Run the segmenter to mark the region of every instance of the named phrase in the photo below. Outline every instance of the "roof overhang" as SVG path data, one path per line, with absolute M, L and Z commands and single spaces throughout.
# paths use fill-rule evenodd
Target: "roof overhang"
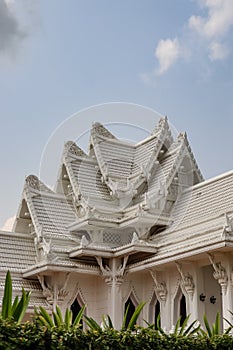
M 120 219 L 116 220 L 115 218 L 107 218 L 103 216 L 96 217 L 86 218 L 81 221 L 72 223 L 68 228 L 72 232 L 80 230 L 87 230 L 94 227 L 103 228 L 110 228 L 119 229 L 126 228 L 131 226 L 136 227 L 141 227 L 144 225 L 150 227 L 155 225 L 162 226 L 167 226 L 171 223 L 171 219 L 169 215 L 165 216 L 160 213 L 152 212 L 150 213 L 143 210 L 143 214 L 138 212 L 133 216 L 129 217 L 124 217 Z
M 26 278 L 34 278 L 38 275 L 40 274 L 45 275 L 50 275 L 56 272 L 69 272 L 82 273 L 96 275 L 99 271 L 97 267 L 95 266 L 88 266 L 87 264 L 83 265 L 81 264 L 78 266 L 66 266 L 62 264 L 52 264 L 45 262 L 46 263 L 42 263 L 35 265 L 31 266 L 29 269 L 25 269 L 23 272 L 23 277 Z
M 138 253 L 148 253 L 153 254 L 153 255 L 157 253 L 157 248 L 154 244 L 140 243 L 132 243 L 127 245 L 116 248 L 110 249 L 112 248 L 100 247 L 88 247 L 90 246 L 84 247 L 78 247 L 78 248 L 71 251 L 69 255 L 71 259 L 72 258 L 86 256 L 109 258 L 122 257 L 132 255 Z
M 219 236 L 214 239 L 207 244 L 200 240 L 200 244 L 193 249 L 190 245 L 190 249 L 185 249 L 187 250 L 180 251 L 175 248 L 168 253 L 163 255 L 159 254 L 159 250 L 157 255 L 147 259 L 140 263 L 136 263 L 131 265 L 127 267 L 127 272 L 133 273 L 142 270 L 154 268 L 159 267 L 164 267 L 167 265 L 172 264 L 176 261 L 181 260 L 197 261 L 207 255 L 207 253 L 214 252 L 222 253 L 231 252 L 233 253 L 233 237 L 231 238 L 223 239 Z

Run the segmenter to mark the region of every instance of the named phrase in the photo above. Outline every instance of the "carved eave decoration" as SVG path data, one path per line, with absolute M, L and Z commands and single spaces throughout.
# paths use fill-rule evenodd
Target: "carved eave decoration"
M 179 172 L 182 166 L 182 163 L 187 156 L 189 160 L 192 164 L 193 174 L 197 177 L 198 181 L 199 182 L 203 181 L 203 177 L 198 167 L 193 154 L 191 150 L 190 146 L 188 142 L 186 133 L 181 132 L 178 136 L 176 141 L 175 141 L 171 147 L 168 152 L 168 154 L 170 154 L 175 151 L 176 151 L 177 154 L 166 180 L 165 188 L 166 186 L 167 190 L 174 180 L 174 179 Z M 194 183 L 190 184 L 188 185 L 193 185 Z
M 233 238 L 233 215 L 231 218 L 228 213 L 225 213 L 225 221 L 223 227 L 222 238 L 225 239 Z
M 225 294 L 226 294 L 227 287 L 228 283 L 228 276 L 226 270 L 222 264 L 221 262 L 216 263 L 214 254 L 208 253 L 208 255 L 210 262 L 212 265 L 214 270 L 213 275 L 213 276 L 218 282 L 221 287 L 222 292 Z
M 160 282 L 158 281 L 157 272 L 154 270 L 149 270 L 151 276 L 153 280 L 155 288 L 155 291 L 156 295 L 160 302 L 163 302 L 165 304 L 167 299 L 167 295 L 168 293 L 166 283 L 164 281 Z
M 181 281 L 181 288 L 183 288 L 186 293 L 187 293 L 191 300 L 193 299 L 194 292 L 195 290 L 195 286 L 194 281 L 192 276 L 189 272 L 185 274 L 183 271 L 183 268 L 181 263 L 177 262 L 175 262 L 177 267 L 177 269 L 180 275 Z

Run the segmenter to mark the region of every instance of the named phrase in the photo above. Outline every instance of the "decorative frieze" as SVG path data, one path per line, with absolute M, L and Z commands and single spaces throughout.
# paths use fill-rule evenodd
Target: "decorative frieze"
M 181 285 L 189 296 L 192 301 L 194 293 L 195 287 L 195 286 L 192 275 L 190 273 L 184 274 L 182 266 L 182 264 L 178 262 L 175 262 L 177 267 L 178 272 L 179 272 L 181 279 Z
M 224 231 L 229 234 L 232 233 L 233 233 L 233 217 L 230 218 L 228 214 L 226 212 L 225 216 L 225 220 Z
M 93 124 L 92 129 L 92 135 L 93 133 L 93 132 L 98 135 L 108 138 L 115 139 L 115 138 L 101 123 L 97 122 Z
M 164 282 L 159 282 L 157 278 L 157 274 L 156 271 L 150 270 L 150 273 L 155 285 L 155 292 L 160 301 L 164 302 L 165 303 L 167 299 L 167 290 L 166 283 Z
M 103 261 L 101 257 L 96 257 L 96 259 L 99 265 L 101 273 L 106 283 L 111 286 L 115 283 L 115 285 L 119 285 L 123 282 L 124 278 L 125 270 L 128 259 L 128 256 L 125 256 L 123 260 L 123 263 L 121 264 L 116 268 L 112 268 L 112 269 L 107 265 L 103 266 Z
M 217 280 L 221 287 L 223 293 L 226 294 L 227 287 L 228 281 L 228 279 L 227 274 L 225 269 L 222 265 L 221 262 L 217 263 L 215 261 L 214 255 L 209 253 L 208 254 L 208 255 L 210 262 L 212 265 L 214 269 L 213 277 Z
M 55 275 L 54 278 L 53 278 L 49 276 L 39 275 L 37 276 L 40 283 L 43 291 L 43 295 L 46 299 L 49 304 L 55 306 L 56 306 L 56 304 L 62 303 L 69 293 L 67 286 L 70 274 L 71 273 L 68 273 L 58 278 L 58 279 L 60 283 L 59 284 Z
M 51 237 L 49 241 L 48 241 L 45 239 L 43 231 L 43 227 L 41 224 L 39 234 L 35 237 L 34 241 L 36 253 L 36 262 L 38 263 L 46 261 L 49 262 L 54 261 L 57 259 L 53 252 L 52 254 L 51 243 Z
M 71 141 L 67 141 L 69 142 L 66 142 L 64 147 L 66 152 L 68 152 L 74 155 L 79 157 L 83 157 L 86 156 L 86 155 L 81 148 L 78 147 L 75 142 Z
M 35 190 L 49 193 L 53 193 L 53 191 L 52 191 L 38 179 L 38 177 L 34 175 L 28 175 L 25 181 L 27 185 L 31 188 Z

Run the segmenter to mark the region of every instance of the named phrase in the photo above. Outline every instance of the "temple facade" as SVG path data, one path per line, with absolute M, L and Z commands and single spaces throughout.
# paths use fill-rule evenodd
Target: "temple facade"
M 174 140 L 166 117 L 161 118 L 149 137 L 136 144 L 130 144 L 118 139 L 100 123 L 93 124 L 90 134 L 89 152 L 85 153 L 78 145 L 70 141 L 65 144 L 56 185 L 53 191 L 33 174 L 26 178 L 13 232 L 0 232 L 0 297 L 2 296 L 6 271 L 11 270 L 14 294 L 20 293 L 22 288 L 33 291 L 26 317 L 33 313 L 34 306 L 42 306 L 51 312 L 57 304 L 64 311 L 68 306 L 75 314 L 85 304 L 87 314 L 100 323 L 104 314 L 109 314 L 115 326 L 120 328 L 125 310 L 128 305 L 130 314 L 141 301 L 147 302 L 138 323 L 145 325 L 143 319 L 150 323 L 154 323 L 160 311 L 162 326 L 169 331 L 181 315 L 181 323 L 189 313 L 191 322 L 196 319 L 202 321 L 204 312 L 210 322 L 214 321 L 217 311 L 224 318 L 231 319 L 229 312 L 233 307 L 233 171 L 205 181 L 196 162 L 185 133 L 181 133 Z

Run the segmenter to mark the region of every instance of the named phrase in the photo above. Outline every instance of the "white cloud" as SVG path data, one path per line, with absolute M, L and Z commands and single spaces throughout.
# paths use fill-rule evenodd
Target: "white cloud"
M 197 32 L 201 36 L 211 39 L 222 37 L 227 33 L 233 24 L 233 0 L 202 0 L 203 7 L 207 9 L 208 13 L 206 17 L 196 16 L 191 16 L 189 20 L 189 27 Z
M 212 61 L 217 60 L 223 60 L 228 56 L 229 52 L 228 48 L 227 48 L 223 45 L 221 43 L 215 42 L 211 42 L 211 44 L 209 46 L 209 57 Z
M 4 224 L 1 229 L 3 231 L 12 231 L 13 225 L 16 218 L 17 217 L 13 216 L 9 218 L 8 218 Z
M 162 75 L 167 71 L 181 58 L 192 60 L 192 55 L 196 50 L 196 48 L 201 49 L 206 53 L 211 61 L 226 59 L 230 52 L 230 47 L 227 46 L 227 35 L 233 25 L 233 0 L 195 0 L 201 5 L 202 9 L 207 10 L 206 16 L 200 16 L 192 15 L 188 20 L 188 25 L 189 33 L 183 31 L 183 35 L 179 38 L 172 39 L 168 38 L 159 41 L 155 50 L 155 56 L 158 62 L 158 68 L 156 72 L 157 75 Z M 193 31 L 198 34 L 198 41 L 196 47 L 193 40 L 193 33 Z M 140 77 L 144 82 L 148 84 L 148 75 Z M 189 40 L 191 34 L 192 39 Z M 224 39 L 225 44 L 222 43 Z
M 179 42 L 177 38 L 173 39 L 172 41 L 172 39 L 160 40 L 156 48 L 155 53 L 155 57 L 157 58 L 159 65 L 159 67 L 157 71 L 157 74 L 161 75 L 165 72 L 176 62 L 180 55 L 180 46 Z

